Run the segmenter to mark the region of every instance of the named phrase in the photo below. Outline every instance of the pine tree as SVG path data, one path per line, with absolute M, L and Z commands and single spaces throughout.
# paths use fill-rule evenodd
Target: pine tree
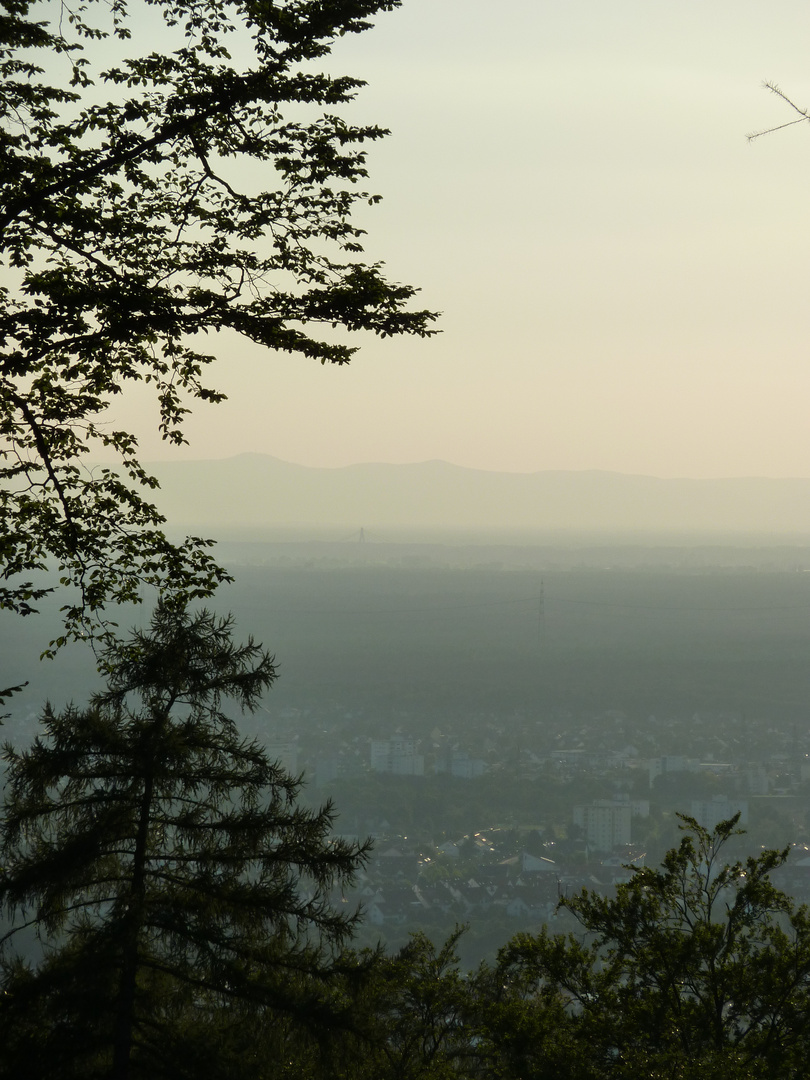
M 367 849 L 332 837 L 332 807 L 310 810 L 299 804 L 300 782 L 271 760 L 258 742 L 245 740 L 223 710 L 229 700 L 250 711 L 275 678 L 274 660 L 255 642 L 234 645 L 229 620 L 163 603 L 154 613 L 148 630 L 109 647 L 102 658 L 108 683 L 86 709 L 45 710 L 43 734 L 23 753 L 7 747 L 6 814 L 2 829 L 2 899 L 13 925 L 6 935 L 0 1015 L 0 1060 L 9 1075 L 147 1077 L 268 1075 L 270 1046 L 287 1046 L 287 1032 L 319 1031 L 338 1018 L 329 978 L 337 949 L 351 934 L 355 918 L 332 907 L 328 892 L 361 867 Z M 24 959 L 20 942 L 28 933 L 35 936 Z

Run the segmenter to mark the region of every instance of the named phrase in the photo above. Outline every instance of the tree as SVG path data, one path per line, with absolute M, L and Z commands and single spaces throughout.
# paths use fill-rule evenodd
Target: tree
M 526 1080 L 530 1077 L 557 1080 L 582 1077 L 578 1068 L 583 1056 L 573 1039 L 564 996 L 551 984 L 540 990 L 513 968 L 483 965 L 475 972 L 461 972 L 457 945 L 466 929 L 457 926 L 442 945 L 437 946 L 422 932 L 414 933 L 408 943 L 393 956 L 378 951 L 365 966 L 351 1003 L 356 1027 L 343 1039 L 334 1043 L 343 1050 L 332 1058 L 328 1075 L 352 1080 L 472 1080 Z
M 335 1043 L 328 1075 L 353 1080 L 446 1080 L 477 1075 L 478 1056 L 469 1025 L 472 1015 L 470 985 L 460 971 L 456 947 L 464 928 L 456 927 L 445 943 L 437 948 L 423 932 L 414 933 L 406 945 L 393 955 L 379 951 L 361 954 L 356 967 L 363 972 L 350 992 L 354 1027 Z
M 129 0 L 35 5 L 29 0 L 4 0 L 0 24 L 0 377 L 0 605 L 26 615 L 53 586 L 30 575 L 57 567 L 61 584 L 76 587 L 63 609 L 67 637 L 98 633 L 108 604 L 138 600 L 141 582 L 186 600 L 207 595 L 228 574 L 213 561 L 207 540 L 193 537 L 174 545 L 163 532 L 164 519 L 147 497 L 157 483 L 139 464 L 135 434 L 106 424 L 105 410 L 129 382 L 147 383 L 156 391 L 161 433 L 171 443 L 183 442 L 182 421 L 194 399 L 216 403 L 223 396 L 203 378 L 213 359 L 204 335 L 221 331 L 323 363 L 346 364 L 357 348 L 333 337 L 332 328 L 386 335 L 431 333 L 432 312 L 407 310 L 415 289 L 386 281 L 379 265 L 361 262 L 363 232 L 350 218 L 355 205 L 379 200 L 361 188 L 367 176 L 363 145 L 388 133 L 377 126 L 352 126 L 336 115 L 363 83 L 317 71 L 337 37 L 366 29 L 373 14 L 398 7 L 400 0 Z M 161 50 L 119 59 L 134 31 L 145 27 Z M 93 446 L 119 454 L 120 469 L 86 466 Z
M 768 851 L 724 866 L 722 850 L 736 831 L 737 817 L 709 832 L 684 816 L 685 837 L 666 856 L 660 869 L 635 868 L 630 881 L 617 887 L 615 898 L 585 892 L 561 901 L 580 921 L 584 936 L 519 935 L 500 953 L 496 984 L 510 988 L 515 1018 L 530 1026 L 534 1010 L 546 1011 L 550 993 L 568 1003 L 557 1029 L 575 1049 L 567 1059 L 576 1066 L 566 1074 L 572 1077 L 763 1078 L 781 1080 L 805 1075 L 810 1042 L 810 911 L 797 906 L 771 883 L 769 874 L 786 860 L 788 852 Z M 493 1035 L 498 1048 L 519 1046 L 520 1024 L 515 1019 Z M 520 1070 L 505 1075 L 545 1076 L 543 1057 L 522 1057 Z
M 364 860 L 366 848 L 332 837 L 332 807 L 309 811 L 298 802 L 300 783 L 271 761 L 257 742 L 243 740 L 222 706 L 229 699 L 250 710 L 276 676 L 272 658 L 251 640 L 239 647 L 231 641 L 231 622 L 164 603 L 157 608 L 148 630 L 106 649 L 107 687 L 82 712 L 72 706 L 59 715 L 46 708 L 44 734 L 24 753 L 7 747 L 6 815 L 2 828 L 0 898 L 13 923 L 5 938 L 3 995 L 0 1004 L 0 1061 L 4 1074 L 64 1077 L 191 1076 L 263 1076 L 271 1058 L 268 1043 L 289 1052 L 288 1029 L 299 1039 L 338 1021 L 341 1009 L 329 978 L 338 949 L 350 937 L 356 916 L 332 907 L 329 889 L 351 879 Z M 27 958 L 18 942 L 33 931 Z
M 476 1074 L 485 1080 L 588 1080 L 598 1075 L 588 1068 L 589 1048 L 579 1032 L 564 995 L 552 980 L 538 979 L 534 966 L 516 959 L 511 948 L 519 949 L 526 939 L 518 938 L 502 951 L 499 963 L 493 966 L 482 964 L 472 984 L 474 1006 L 472 1032 L 481 1066 Z

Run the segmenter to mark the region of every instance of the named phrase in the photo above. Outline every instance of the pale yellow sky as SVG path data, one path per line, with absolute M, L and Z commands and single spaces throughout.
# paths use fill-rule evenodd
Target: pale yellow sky
M 223 359 L 212 381 L 230 395 L 225 405 L 198 407 L 187 428 L 191 444 L 178 455 L 204 459 L 253 450 L 314 467 L 441 458 L 459 465 L 496 470 L 600 469 L 668 476 L 810 475 L 810 305 L 807 297 L 810 262 L 810 124 L 748 143 L 745 133 L 791 119 L 785 106 L 760 88 L 763 80 L 775 80 L 801 105 L 810 105 L 810 7 L 805 0 L 666 0 L 404 0 L 401 10 L 381 16 L 375 30 L 341 42 L 331 67 L 369 80 L 351 116 L 393 128 L 391 137 L 371 151 L 369 188 L 385 197 L 367 216 L 369 258 L 386 260 L 390 278 L 422 285 L 421 304 L 444 311 L 441 336 L 431 341 L 366 339 L 350 368 L 331 369 L 220 337 L 210 343 Z M 170 458 L 169 450 L 139 422 L 144 458 Z M 118 419 L 143 415 L 139 398 Z

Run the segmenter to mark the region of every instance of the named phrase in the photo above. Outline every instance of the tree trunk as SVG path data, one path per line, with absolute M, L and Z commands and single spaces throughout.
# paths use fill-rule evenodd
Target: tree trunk
M 139 815 L 132 869 L 131 892 L 125 918 L 121 968 L 114 1036 L 112 1080 L 129 1080 L 139 953 L 139 939 L 144 917 L 147 848 L 154 777 L 154 751 L 151 746 L 145 760 L 144 790 Z

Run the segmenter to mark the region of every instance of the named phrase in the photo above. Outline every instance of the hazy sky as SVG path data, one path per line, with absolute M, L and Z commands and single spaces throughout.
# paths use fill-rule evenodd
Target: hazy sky
M 367 255 L 386 260 L 389 277 L 422 286 L 421 304 L 443 311 L 441 336 L 428 342 L 367 339 L 350 368 L 332 368 L 215 338 L 223 359 L 214 379 L 231 397 L 225 405 L 197 408 L 183 455 L 203 459 L 254 450 L 315 467 L 369 461 L 412 462 L 435 458 L 491 470 L 599 469 L 669 476 L 810 475 L 810 124 L 747 143 L 746 133 L 790 120 L 789 108 L 761 88 L 763 80 L 775 80 L 800 106 L 810 105 L 810 4 L 803 0 L 498 0 L 404 0 L 401 10 L 381 16 L 374 31 L 341 42 L 330 67 L 368 80 L 351 116 L 390 127 L 393 135 L 371 151 L 369 188 L 384 195 L 384 204 L 367 213 Z M 144 457 L 169 457 L 168 449 L 142 431 Z

